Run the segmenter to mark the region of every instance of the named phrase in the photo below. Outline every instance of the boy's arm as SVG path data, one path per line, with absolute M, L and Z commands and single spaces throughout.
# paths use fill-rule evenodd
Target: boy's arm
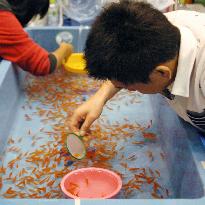
M 91 125 L 100 115 L 102 113 L 103 107 L 107 101 L 113 97 L 120 89 L 115 87 L 112 83 L 111 81 L 106 81 L 96 93 L 86 102 L 76 109 L 73 115 L 70 120 L 69 125 L 71 130 L 81 135 L 85 135 L 86 131 L 88 131 L 88 130 Z

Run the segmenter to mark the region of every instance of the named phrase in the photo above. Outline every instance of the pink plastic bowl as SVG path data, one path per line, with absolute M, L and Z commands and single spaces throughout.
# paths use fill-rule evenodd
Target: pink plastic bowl
M 84 198 L 88 199 L 92 198 L 105 199 L 112 198 L 116 195 L 117 195 L 120 190 L 122 186 L 122 181 L 120 177 L 115 173 L 106 169 L 90 167 L 91 168 L 84 168 L 73 171 L 64 176 L 61 182 L 61 188 L 64 193 L 67 197 L 74 198 Z

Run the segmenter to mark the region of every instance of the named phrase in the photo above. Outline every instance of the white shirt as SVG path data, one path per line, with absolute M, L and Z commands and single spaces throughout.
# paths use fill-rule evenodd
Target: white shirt
M 148 0 L 144 1 L 147 2 L 151 4 L 156 8 L 161 11 L 163 11 L 163 10 L 168 8 L 170 6 L 174 4 L 174 1 L 172 0 Z
M 169 103 L 173 109 L 177 112 L 178 115 L 198 128 L 205 131 L 205 14 L 192 11 L 185 11 L 179 10 L 171 12 L 165 14 L 171 23 L 178 27 L 180 31 L 181 37 L 180 49 L 179 54 L 178 64 L 176 77 L 174 82 L 172 86 L 171 93 L 175 95 L 174 100 L 169 100 Z

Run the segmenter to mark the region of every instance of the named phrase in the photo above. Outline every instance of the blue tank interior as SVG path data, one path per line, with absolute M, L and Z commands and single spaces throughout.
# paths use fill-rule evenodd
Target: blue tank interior
M 143 187 L 143 192 L 135 192 L 126 199 L 121 191 L 110 203 L 123 204 L 143 204 L 147 205 L 152 204 L 173 204 L 205 204 L 204 192 L 205 182 L 205 174 L 204 170 L 205 156 L 205 149 L 200 139 L 201 135 L 198 131 L 187 123 L 177 117 L 176 115 L 168 106 L 165 99 L 159 95 L 142 95 L 134 92 L 122 91 L 121 97 L 108 103 L 103 112 L 102 116 L 109 120 L 109 132 L 117 122 L 121 125 L 127 121 L 134 124 L 138 124 L 143 127 L 152 124 L 148 129 L 149 132 L 156 134 L 157 140 L 154 142 L 148 140 L 143 146 L 134 144 L 132 142 L 145 140 L 144 139 L 140 130 L 133 131 L 134 138 L 123 139 L 123 133 L 118 133 L 122 137 L 117 144 L 118 153 L 111 163 L 114 169 L 125 175 L 124 184 L 130 179 L 130 172 L 125 168 L 120 166 L 122 153 L 127 158 L 134 155 L 138 158 L 132 161 L 126 161 L 129 167 L 146 167 L 147 169 L 160 170 L 160 175 L 157 182 L 164 187 L 163 192 L 164 199 L 158 200 L 154 199 L 150 194 L 152 187 L 148 186 Z M 26 74 L 14 65 L 7 61 L 2 61 L 0 64 L 0 97 L 1 101 L 0 106 L 0 115 L 1 119 L 0 128 L 0 165 L 6 166 L 12 159 L 16 157 L 15 151 L 8 152 L 9 147 L 8 140 L 11 135 L 15 141 L 19 142 L 15 145 L 20 148 L 24 153 L 34 151 L 31 145 L 31 141 L 28 137 L 28 130 L 35 131 L 43 126 L 48 130 L 52 128 L 49 124 L 43 125 L 40 118 L 35 115 L 31 121 L 25 119 L 25 114 L 32 115 L 29 111 L 21 108 L 26 105 L 28 98 L 25 89 L 27 79 Z M 63 27 L 61 28 L 37 28 L 28 30 L 31 37 L 37 42 L 45 48 L 51 51 L 57 48 L 56 37 L 61 32 L 67 32 L 72 33 L 75 52 L 82 52 L 86 38 L 89 31 L 89 27 Z M 32 199 L 19 199 L 16 197 L 13 199 L 6 199 L 2 194 L 13 184 L 5 182 L 0 192 L 0 204 L 4 205 L 21 204 L 74 204 L 74 200 L 65 199 L 64 195 L 57 199 Z M 33 113 L 39 107 L 49 109 L 50 106 L 42 105 L 35 99 L 31 104 Z M 36 150 L 40 145 L 48 143 L 46 135 L 38 134 L 42 139 L 34 145 Z M 76 75 L 70 75 L 72 81 L 77 83 L 83 81 L 85 77 Z M 94 91 L 91 89 L 81 92 L 81 98 L 87 99 Z M 96 200 L 82 200 L 80 204 L 87 205 L 96 204 Z M 21 167 L 27 166 L 26 162 L 22 160 L 18 165 Z M 109 200 L 104 201 L 100 200 L 97 204 L 108 204 Z M 140 101 L 136 103 L 131 103 L 133 98 Z M 78 102 L 79 98 L 75 96 L 74 101 Z M 161 152 L 166 157 L 162 160 Z M 167 195 L 165 190 L 169 190 L 169 195 Z M 13 169 L 13 174 L 17 171 Z M 150 150 L 153 156 L 150 156 Z M 35 78 L 30 78 L 35 81 Z M 124 146 L 123 150 L 119 151 Z

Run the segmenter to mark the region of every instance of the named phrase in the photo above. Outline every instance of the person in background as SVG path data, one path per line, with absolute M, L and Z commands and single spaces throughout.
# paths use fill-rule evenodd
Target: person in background
M 72 45 L 65 43 L 61 43 L 58 49 L 51 53 L 49 53 L 44 49 L 32 40 L 27 33 L 23 29 L 34 16 L 40 15 L 41 18 L 45 16 L 48 10 L 49 6 L 49 0 L 0 0 L 0 58 L 11 61 L 32 74 L 37 76 L 41 76 L 49 74 L 53 72 L 56 68 L 60 67 L 64 59 L 68 58 L 72 51 L 73 50 Z
M 80 132 L 80 135 L 84 135 L 91 125 L 100 115 L 106 102 L 121 89 L 124 88 L 133 91 L 138 91 L 145 94 L 153 94 L 160 93 L 166 97 L 170 105 L 176 112 L 179 116 L 203 132 L 205 131 L 205 29 L 205 14 L 192 11 L 175 11 L 164 14 L 146 3 L 129 1 L 123 1 L 119 3 L 114 3 L 107 7 L 102 12 L 96 19 L 88 36 L 85 48 L 85 58 L 87 62 L 87 69 L 90 76 L 99 79 L 106 81 L 93 97 L 76 109 L 70 120 L 70 129 L 75 132 Z

